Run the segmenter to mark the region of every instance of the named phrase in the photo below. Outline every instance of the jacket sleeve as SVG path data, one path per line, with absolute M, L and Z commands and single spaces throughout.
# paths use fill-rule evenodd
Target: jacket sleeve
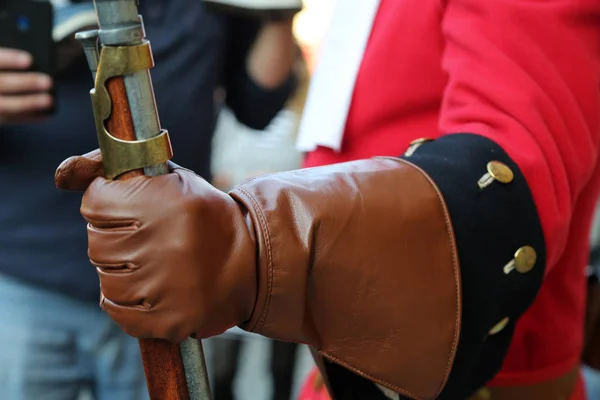
M 441 138 L 411 149 L 403 158 L 422 168 L 438 185 L 447 203 L 454 228 L 461 267 L 463 287 L 461 337 L 452 372 L 441 398 L 458 398 L 484 385 L 498 372 L 507 353 L 517 321 L 532 303 L 544 279 L 557 263 L 564 250 L 574 208 L 596 169 L 600 134 L 600 3 L 595 0 L 570 1 L 566 0 L 536 1 L 512 0 L 483 1 L 479 0 L 448 0 L 446 6 L 442 28 L 446 46 L 442 65 L 449 78 L 440 115 Z M 503 271 L 504 266 L 525 247 L 534 250 L 537 257 L 533 270 L 524 273 Z M 489 162 L 502 162 L 514 176 L 504 182 L 502 177 L 481 188 L 475 183 L 488 172 Z
M 226 103 L 240 122 L 250 128 L 257 130 L 264 130 L 283 107 L 296 88 L 297 82 L 296 74 L 292 73 L 280 86 L 270 89 L 263 88 L 250 76 L 247 70 L 247 58 L 260 29 L 260 21 L 251 18 L 239 17 L 230 17 L 228 21 L 229 29 L 229 38 L 226 50 L 226 66 L 224 76 L 224 86 L 226 93 Z
M 565 246 L 575 204 L 589 183 L 597 163 L 600 121 L 600 4 L 595 0 L 447 0 L 442 23 L 445 51 L 442 63 L 449 76 L 440 113 L 439 132 L 411 132 L 415 137 L 430 136 L 438 139 L 415 142 L 400 159 L 376 159 L 262 177 L 243 184 L 231 194 L 244 206 L 259 243 L 259 294 L 255 311 L 244 328 L 273 338 L 309 344 L 319 352 L 333 397 L 346 400 L 385 399 L 386 389 L 411 399 L 465 399 L 495 376 L 504 361 L 518 320 L 534 301 L 547 273 L 555 266 Z
M 563 251 L 573 208 L 591 176 L 597 161 L 600 122 L 600 3 L 595 0 L 561 0 L 541 1 L 509 0 L 488 1 L 468 0 L 448 0 L 443 25 L 446 48 L 443 67 L 450 76 L 441 114 L 440 128 L 443 133 L 471 132 L 488 138 L 503 148 L 519 167 L 531 189 L 540 216 L 547 248 L 548 273 Z

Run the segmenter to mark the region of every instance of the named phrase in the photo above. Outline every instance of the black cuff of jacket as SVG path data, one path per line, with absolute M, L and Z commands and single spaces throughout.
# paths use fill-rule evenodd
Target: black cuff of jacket
M 274 118 L 283 108 L 290 97 L 296 89 L 297 85 L 297 76 L 292 72 L 289 76 L 282 84 L 275 88 L 271 89 L 267 89 L 259 85 L 244 68 L 244 70 L 234 83 L 229 86 L 227 96 L 227 103 L 239 122 L 252 129 L 259 130 L 264 130 Z
M 500 369 L 509 347 L 517 321 L 533 302 L 541 286 L 545 272 L 546 252 L 542 228 L 530 190 L 519 168 L 501 147 L 489 139 L 473 134 L 453 134 L 420 145 L 412 155 L 400 157 L 419 167 L 433 179 L 445 199 L 453 225 L 460 264 L 462 284 L 462 321 L 460 338 L 456 356 L 448 382 L 438 399 L 449 400 L 464 400 L 488 383 Z M 389 400 L 373 383 L 336 364 L 325 362 L 329 383 L 335 398 L 350 400 Z M 533 269 L 525 274 L 515 271 L 505 274 L 504 267 L 514 258 L 515 252 L 523 246 L 530 246 L 536 251 L 537 260 Z M 509 183 L 493 182 L 482 190 L 477 183 L 487 172 L 487 164 L 491 161 L 500 161 L 510 168 L 515 178 Z M 490 332 L 509 317 L 507 325 L 496 334 Z
M 543 232 L 534 201 L 528 185 L 518 166 L 499 145 L 484 137 L 472 134 L 452 134 L 420 145 L 412 155 L 402 157 L 425 171 L 438 186 L 446 202 L 453 225 L 461 269 L 462 287 L 462 322 L 460 339 L 452 372 L 440 399 L 464 399 L 491 380 L 500 369 L 509 347 L 517 321 L 533 302 L 539 291 L 545 274 L 546 254 Z M 507 274 L 503 268 L 514 259 L 516 251 L 525 246 L 533 247 L 537 256 L 535 266 L 528 272 L 521 273 L 515 270 Z M 508 166 L 515 176 L 508 184 L 495 180 L 483 189 L 477 183 L 487 172 L 487 164 L 492 161 L 498 161 Z M 494 334 L 491 330 L 501 327 L 508 317 L 508 323 L 505 328 Z

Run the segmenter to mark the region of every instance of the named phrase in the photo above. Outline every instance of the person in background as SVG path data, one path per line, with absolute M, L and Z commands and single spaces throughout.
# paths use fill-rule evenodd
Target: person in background
M 221 114 L 213 142 L 212 172 L 214 186 L 226 192 L 243 181 L 259 175 L 296 169 L 301 166 L 302 154 L 295 149 L 296 134 L 305 101 L 310 77 L 304 59 L 299 55 L 296 63 L 295 74 L 298 80 L 297 89 L 284 108 L 264 131 L 257 131 L 240 124 L 230 110 L 224 109 Z M 213 353 L 212 358 L 213 396 L 214 400 L 234 400 L 234 380 L 243 361 L 240 357 L 241 346 L 245 344 L 245 336 L 235 331 L 209 341 Z M 269 363 L 269 370 L 273 389 L 271 399 L 276 400 L 291 399 L 295 364 L 298 353 L 298 344 L 271 340 L 271 351 Z
M 0 398 L 8 400 L 75 400 L 82 390 L 92 391 L 97 400 L 137 400 L 147 396 L 137 341 L 124 333 L 97 306 L 100 293 L 97 275 L 88 268 L 87 237 L 79 214 L 80 196 L 57 190 L 51 181 L 57 163 L 68 155 L 97 146 L 95 127 L 89 95 L 93 80 L 82 52 L 65 70 L 53 77 L 26 72 L 33 61 L 28 54 L 12 49 L 0 49 L 0 186 L 4 187 L 0 203 Z M 170 131 L 176 162 L 189 166 L 210 180 L 211 141 L 219 110 L 225 103 L 241 122 L 255 129 L 263 129 L 280 110 L 294 89 L 296 82 L 292 69 L 297 51 L 292 32 L 291 9 L 288 18 L 268 20 L 262 15 L 244 17 L 209 10 L 201 0 L 146 0 L 139 3 L 157 66 L 151 70 L 162 125 Z M 38 115 L 55 102 L 57 113 L 45 119 Z M 226 92 L 222 103 L 215 100 L 215 92 L 220 87 Z M 55 89 L 56 97 L 49 96 L 50 87 Z M 301 2 L 295 1 L 295 8 L 300 10 Z

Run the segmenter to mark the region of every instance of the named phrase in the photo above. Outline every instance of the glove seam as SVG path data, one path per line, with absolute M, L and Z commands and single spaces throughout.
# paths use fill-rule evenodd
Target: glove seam
M 249 329 L 253 332 L 261 332 L 266 322 L 272 296 L 274 273 L 274 265 L 272 253 L 271 238 L 270 231 L 263 211 L 254 197 L 246 190 L 242 187 L 238 187 L 238 190 L 248 198 L 252 204 L 261 228 L 264 233 L 264 240 L 267 252 L 268 285 L 267 290 L 267 297 L 260 313 L 260 319 Z M 260 269 L 260 261 L 258 267 Z

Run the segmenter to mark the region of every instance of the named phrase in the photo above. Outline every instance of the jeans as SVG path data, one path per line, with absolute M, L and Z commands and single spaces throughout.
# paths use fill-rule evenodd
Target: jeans
M 588 367 L 584 367 L 584 378 L 586 386 L 587 396 L 588 400 L 600 400 L 600 371 L 593 370 Z
M 85 303 L 56 293 L 33 287 L 0 275 L 0 398 L 4 400 L 78 400 L 83 393 L 91 394 L 95 400 L 148 400 L 143 368 L 140 357 L 139 348 L 136 340 L 124 334 L 95 303 Z

